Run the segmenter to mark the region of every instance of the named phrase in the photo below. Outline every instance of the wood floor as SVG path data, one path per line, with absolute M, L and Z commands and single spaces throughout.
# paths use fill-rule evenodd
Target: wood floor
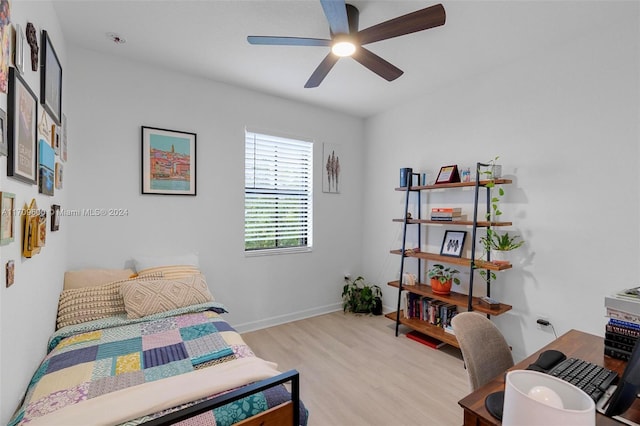
M 301 397 L 310 413 L 308 426 L 411 425 L 462 425 L 462 410 L 456 402 L 469 393 L 467 377 L 459 350 L 448 345 L 435 350 L 409 339 L 403 334 L 395 338 L 395 324 L 383 316 L 360 316 L 335 312 L 253 332 L 243 334 L 244 339 L 259 357 L 276 362 L 281 371 L 297 369 L 301 376 Z M 402 327 L 400 331 L 410 331 Z

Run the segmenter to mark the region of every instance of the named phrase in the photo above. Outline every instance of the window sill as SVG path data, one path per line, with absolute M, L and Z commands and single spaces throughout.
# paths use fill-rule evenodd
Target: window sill
M 260 256 L 281 255 L 289 254 L 308 253 L 312 252 L 312 247 L 294 247 L 290 248 L 285 248 L 265 249 L 245 251 L 245 257 L 256 257 Z

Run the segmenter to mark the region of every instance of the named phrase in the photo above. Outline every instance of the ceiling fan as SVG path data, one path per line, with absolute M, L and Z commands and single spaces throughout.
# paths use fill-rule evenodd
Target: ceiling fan
M 446 17 L 444 7 L 439 4 L 404 15 L 381 23 L 362 30 L 358 30 L 359 11 L 354 5 L 345 4 L 345 0 L 320 0 L 330 28 L 330 39 L 306 38 L 300 37 L 258 36 L 247 36 L 249 44 L 260 45 L 321 46 L 331 47 L 331 51 L 314 71 L 304 87 L 309 88 L 318 87 L 328 73 L 341 57 L 350 56 L 364 66 L 388 81 L 392 81 L 404 74 L 402 70 L 363 47 L 363 45 L 444 25 Z

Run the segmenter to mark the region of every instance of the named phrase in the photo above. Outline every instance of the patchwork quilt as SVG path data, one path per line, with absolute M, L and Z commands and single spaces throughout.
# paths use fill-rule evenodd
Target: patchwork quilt
M 24 402 L 8 425 L 27 424 L 40 417 L 72 405 L 131 387 L 157 381 L 245 357 L 254 357 L 253 353 L 231 326 L 218 315 L 225 308 L 215 301 L 174 310 L 135 320 L 127 320 L 126 315 L 99 320 L 60 329 L 50 339 L 48 353 L 34 375 L 27 389 Z M 204 418 L 208 418 L 208 424 L 231 424 L 290 399 L 283 386 L 281 390 L 272 390 L 260 393 L 198 417 L 192 424 L 202 424 Z M 190 404 L 183 404 L 177 407 L 130 420 L 126 424 L 135 425 L 168 412 L 182 408 Z

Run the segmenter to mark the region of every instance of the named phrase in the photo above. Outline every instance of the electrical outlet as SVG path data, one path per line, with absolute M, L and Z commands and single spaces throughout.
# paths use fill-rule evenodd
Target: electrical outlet
M 536 324 L 537 328 L 541 330 L 545 330 L 550 326 L 551 322 L 549 318 L 545 315 L 538 315 L 536 318 Z

